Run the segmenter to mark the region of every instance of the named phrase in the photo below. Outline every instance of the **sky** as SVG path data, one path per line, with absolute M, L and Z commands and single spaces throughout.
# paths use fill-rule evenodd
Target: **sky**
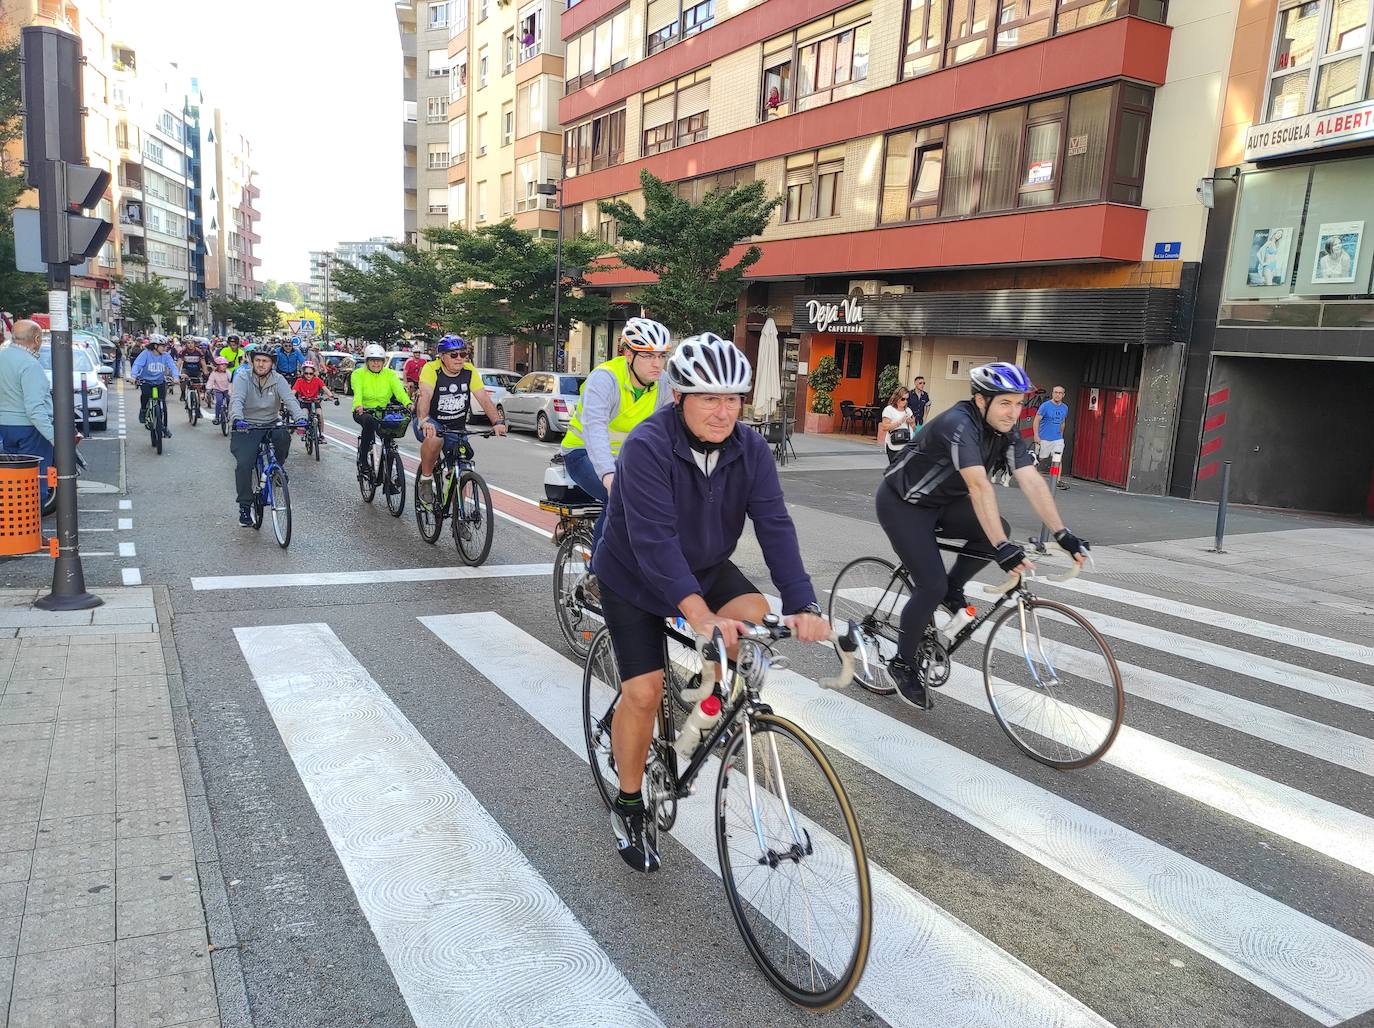
M 110 0 L 114 36 L 197 77 L 207 105 L 219 107 L 250 138 L 259 187 L 261 280 L 308 280 L 308 250 L 332 248 L 339 241 L 402 235 L 402 70 L 399 37 L 393 4 L 387 0 L 194 0 L 170 5 L 164 0 Z

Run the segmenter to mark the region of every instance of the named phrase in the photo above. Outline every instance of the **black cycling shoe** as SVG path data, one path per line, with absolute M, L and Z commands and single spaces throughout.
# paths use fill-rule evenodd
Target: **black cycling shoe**
M 251 507 L 247 505 L 240 505 L 239 510 L 239 522 L 240 526 L 252 528 L 254 523 Z
M 963 592 L 955 593 L 951 592 L 942 600 L 939 606 L 952 616 L 956 615 L 962 610 L 970 605 L 967 600 Z
M 648 813 L 643 803 L 626 804 L 617 799 L 611 810 L 611 825 L 616 838 L 617 850 L 628 866 L 637 871 L 648 873 L 660 869 L 660 858 L 645 834 L 645 824 Z
M 928 690 L 920 672 L 907 666 L 901 658 L 894 658 L 888 665 L 899 697 L 908 704 L 918 709 L 927 710 L 933 709 L 934 701 Z

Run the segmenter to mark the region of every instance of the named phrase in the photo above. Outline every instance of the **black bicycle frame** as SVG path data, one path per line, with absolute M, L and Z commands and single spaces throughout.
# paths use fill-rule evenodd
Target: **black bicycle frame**
M 950 640 L 945 652 L 950 656 L 957 650 L 985 623 L 1022 593 L 1023 588 L 1019 583 L 1016 587 L 999 596 L 992 606 L 983 613 L 975 616 Z M 894 586 L 900 581 L 906 585 L 909 594 L 914 593 L 914 587 L 904 566 L 900 565 L 894 571 L 884 595 L 892 591 Z

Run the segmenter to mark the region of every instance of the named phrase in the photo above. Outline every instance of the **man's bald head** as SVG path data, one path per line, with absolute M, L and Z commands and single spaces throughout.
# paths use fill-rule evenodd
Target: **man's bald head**
M 13 333 L 15 342 L 27 349 L 35 352 L 41 347 L 42 337 L 42 327 L 32 320 L 23 319 L 15 323 Z

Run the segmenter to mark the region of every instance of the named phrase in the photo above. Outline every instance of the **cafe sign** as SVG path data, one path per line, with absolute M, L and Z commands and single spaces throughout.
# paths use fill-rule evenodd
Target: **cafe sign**
M 1336 111 L 1309 114 L 1255 126 L 1246 135 L 1245 160 L 1254 161 L 1313 150 L 1348 142 L 1374 138 L 1374 99 L 1361 104 Z
M 838 301 L 833 301 L 826 299 L 810 299 L 806 301 L 806 330 L 819 333 L 859 334 L 864 332 L 864 314 L 861 296 L 851 296 Z

